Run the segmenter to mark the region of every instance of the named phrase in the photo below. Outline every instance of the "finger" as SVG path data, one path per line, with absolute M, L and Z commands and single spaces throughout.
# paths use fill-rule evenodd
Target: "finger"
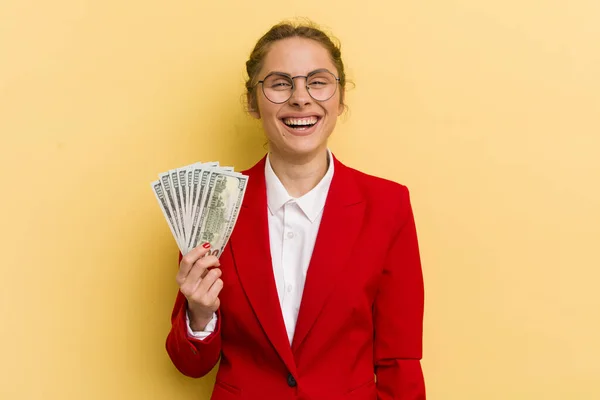
M 202 263 L 206 265 L 206 269 L 202 272 L 201 278 L 204 278 L 209 271 L 214 268 L 219 267 L 220 267 L 220 263 L 217 257 L 210 255 L 206 255 L 205 257 L 198 261 L 202 261 Z
M 216 267 L 219 267 L 220 265 L 219 259 L 217 257 L 210 255 L 206 255 L 206 256 L 196 261 L 195 265 L 201 265 L 203 269 L 207 269 L 209 270 Z
M 180 267 L 178 272 L 178 276 L 184 280 L 197 260 L 205 256 L 209 252 L 210 246 L 207 242 L 204 245 L 196 247 L 186 254 L 182 259 L 180 263 Z
M 204 261 L 205 257 L 200 259 L 195 262 L 185 280 L 184 284 L 190 287 L 192 292 L 196 290 L 197 286 L 206 274 L 207 272 L 208 264 Z
M 203 279 L 208 273 L 207 269 L 220 266 L 218 259 L 214 256 L 206 256 L 197 260 L 187 276 L 184 280 L 180 286 L 183 293 L 188 295 L 192 294 L 196 291 Z
M 201 297 L 207 294 L 213 285 L 221 277 L 222 273 L 221 268 L 214 268 L 209 271 L 206 275 L 204 279 L 202 279 L 197 288 L 195 292 Z
M 214 311 L 218 309 L 220 302 L 218 297 L 224 285 L 223 281 L 218 277 L 206 292 L 202 292 L 203 289 L 198 288 L 198 298 L 197 302 Z
M 204 279 L 206 275 L 209 271 L 210 269 L 208 268 L 204 270 L 201 276 L 201 279 Z
M 207 293 L 207 299 L 213 303 L 217 300 L 220 293 L 223 288 L 224 284 L 223 280 L 219 278 L 215 281 L 215 282 L 210 288 Z
M 209 252 L 210 246 L 209 242 L 204 244 L 193 249 L 184 256 L 183 257 L 180 263 L 180 267 L 177 276 L 177 281 L 180 286 L 186 278 L 193 266 L 197 261 L 205 256 Z

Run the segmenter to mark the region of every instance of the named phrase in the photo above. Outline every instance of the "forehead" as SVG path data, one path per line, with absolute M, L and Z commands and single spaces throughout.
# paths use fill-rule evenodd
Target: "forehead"
M 265 58 L 261 73 L 266 74 L 275 71 L 284 72 L 293 76 L 306 74 L 317 69 L 325 68 L 335 73 L 337 70 L 331 59 L 328 50 L 322 45 L 314 40 L 294 37 L 277 41 L 272 44 Z

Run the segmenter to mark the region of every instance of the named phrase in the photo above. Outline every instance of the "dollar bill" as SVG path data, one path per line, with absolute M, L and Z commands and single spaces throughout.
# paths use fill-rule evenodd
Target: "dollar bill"
M 191 213 L 190 207 L 190 203 L 192 195 L 193 170 L 193 166 L 189 166 L 187 167 L 186 168 L 186 186 L 188 194 L 186 201 L 185 207 L 186 213 L 184 221 L 187 225 L 189 221 L 189 216 Z
M 190 234 L 186 241 L 187 245 L 188 251 L 196 247 L 194 237 L 199 232 L 203 205 L 208 189 L 210 178 L 215 168 L 211 167 L 200 169 L 200 182 L 195 204 L 192 205 L 193 209 L 193 214 L 191 218 Z
M 192 228 L 191 226 L 192 224 L 196 206 L 198 202 L 198 197 L 201 193 L 202 175 L 202 171 L 211 168 L 217 168 L 220 164 L 217 162 L 208 162 L 206 163 L 196 163 L 191 166 L 191 173 L 192 175 L 188 208 L 187 207 L 186 220 L 187 232 L 190 233 Z M 189 242 L 191 234 L 186 237 L 186 241 Z
M 197 167 L 193 167 L 191 172 L 192 180 L 190 190 L 189 203 L 187 207 L 188 208 L 188 212 L 186 216 L 186 222 L 188 226 L 187 232 L 192 232 L 191 223 L 192 225 L 193 212 L 194 206 L 197 202 L 197 197 L 200 190 L 200 183 L 201 179 L 202 169 Z M 186 245 L 189 240 L 186 237 Z
M 213 255 L 219 257 L 227 244 L 236 223 L 246 190 L 248 179 L 248 177 L 240 174 L 243 178 L 238 180 L 237 197 L 234 208 L 229 221 L 227 228 L 222 244 L 218 249 L 218 253 Z
M 159 205 L 168 224 L 169 228 L 177 243 L 180 251 L 184 251 L 182 245 L 178 239 L 178 235 L 175 228 L 175 220 L 171 211 L 170 211 L 164 189 L 160 180 L 158 180 L 151 183 L 151 186 L 156 197 L 158 201 Z
M 175 203 L 174 196 L 171 184 L 169 171 L 159 175 L 160 181 L 166 197 L 167 201 L 167 205 L 171 214 L 173 217 L 174 226 L 177 236 L 176 238 L 178 242 L 182 242 L 183 235 L 181 227 L 179 226 L 178 217 L 176 213 L 177 208 Z
M 187 199 L 188 195 L 187 182 L 187 172 L 188 172 L 186 167 L 177 169 L 178 179 L 180 187 L 180 199 L 179 199 L 181 206 L 182 211 L 184 218 L 184 228 L 185 226 L 185 219 Z
M 180 191 L 179 179 L 177 170 L 169 170 L 169 176 L 171 180 L 173 195 L 175 206 L 174 212 L 176 216 L 179 227 L 180 233 L 184 239 L 186 235 L 183 217 L 183 212 L 182 205 L 180 201 Z
M 205 242 L 211 243 L 211 255 L 220 256 L 229 238 L 231 232 L 229 228 L 235 224 L 246 188 L 248 177 L 234 172 L 219 170 L 211 173 L 208 185 L 208 189 L 205 195 L 200 219 L 191 244 L 191 248 L 195 247 Z

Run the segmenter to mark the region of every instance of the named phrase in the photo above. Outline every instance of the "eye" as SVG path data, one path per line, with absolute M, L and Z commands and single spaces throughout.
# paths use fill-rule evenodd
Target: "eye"
M 318 73 L 311 77 L 310 78 L 308 83 L 309 87 L 314 88 L 322 88 L 326 86 L 330 85 L 333 83 L 334 77 L 331 75 L 327 73 Z
M 277 75 L 271 75 L 266 78 L 264 82 L 264 87 L 270 90 L 281 91 L 289 90 L 294 86 L 288 77 Z

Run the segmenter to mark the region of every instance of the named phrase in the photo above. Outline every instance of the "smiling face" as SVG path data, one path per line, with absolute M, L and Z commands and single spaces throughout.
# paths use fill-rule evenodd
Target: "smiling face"
M 326 101 L 317 101 L 311 97 L 306 88 L 306 81 L 304 77 L 315 71 L 325 69 L 337 76 L 338 72 L 326 48 L 314 40 L 295 37 L 275 41 L 270 47 L 258 76 L 260 81 L 273 72 L 283 73 L 292 77 L 303 76 L 294 79 L 295 88 L 289 100 L 280 104 L 275 104 L 266 98 L 260 84 L 255 89 L 257 109 L 250 113 L 257 118 L 261 118 L 264 130 L 269 141 L 271 151 L 284 158 L 295 158 L 315 155 L 325 151 L 327 147 L 327 140 L 333 131 L 338 117 L 344 111 L 341 99 L 343 89 L 338 84 L 334 95 Z M 311 87 L 315 87 L 313 94 L 318 90 L 317 86 L 323 84 L 318 79 L 318 72 Z

